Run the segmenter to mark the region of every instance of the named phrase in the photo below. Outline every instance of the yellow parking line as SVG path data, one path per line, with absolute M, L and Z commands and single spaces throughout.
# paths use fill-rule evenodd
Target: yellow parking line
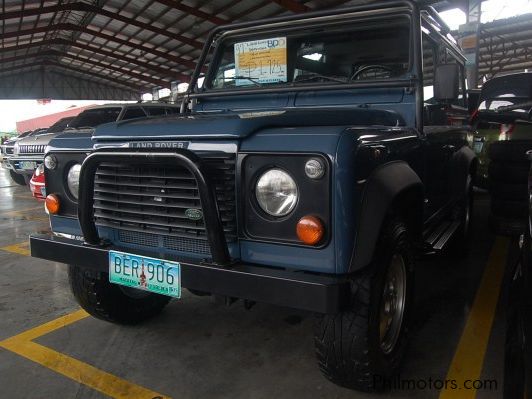
M 25 256 L 30 256 L 29 243 L 28 241 L 24 241 L 24 242 L 7 246 L 3 247 L 0 248 L 0 250 L 6 251 L 14 253 Z
M 36 339 L 42 336 L 50 333 L 65 327 L 69 325 L 89 317 L 89 314 L 83 310 L 79 310 L 61 317 L 21 333 L 13 337 L 7 339 L 3 341 L 0 341 L 0 345 L 4 345 L 6 342 L 15 341 L 31 341 Z
M 145 388 L 127 381 L 73 358 L 32 341 L 37 338 L 88 317 L 85 311 L 79 310 L 5 340 L 0 342 L 0 346 L 69 378 L 113 398 L 153 399 L 157 398 L 163 399 L 167 397 Z
M 471 310 L 446 378 L 448 380 L 456 380 L 458 387 L 464 387 L 464 383 L 468 380 L 473 381 L 480 378 L 487 346 L 490 336 L 503 278 L 509 241 L 507 238 L 497 237 L 491 252 Z M 462 389 L 458 390 L 442 389 L 438 399 L 474 399 L 477 393 L 475 389 Z

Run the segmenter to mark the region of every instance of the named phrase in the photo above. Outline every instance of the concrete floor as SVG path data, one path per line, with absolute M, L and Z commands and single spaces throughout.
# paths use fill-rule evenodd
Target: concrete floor
M 35 339 L 37 343 L 132 383 L 175 398 L 370 398 L 376 396 L 353 392 L 336 386 L 324 379 L 317 368 L 313 351 L 313 315 L 259 303 L 248 312 L 239 302 L 230 307 L 215 303 L 207 297 L 195 297 L 186 292 L 181 301 L 173 301 L 159 317 L 137 327 L 120 327 L 91 318 L 86 318 Z M 468 259 L 461 261 L 434 259 L 420 261 L 416 279 L 416 307 L 411 342 L 400 378 L 424 380 L 445 378 L 459 341 L 494 240 L 487 226 L 488 197 L 477 193 L 475 217 L 474 247 Z M 25 256 L 24 242 L 30 232 L 47 229 L 47 219 L 41 204 L 32 198 L 27 188 L 14 185 L 5 170 L 0 170 L 0 278 L 0 341 L 79 309 L 68 291 L 65 266 Z M 46 367 L 0 347 L 0 398 L 103 398 L 108 396 L 52 370 L 54 365 Z M 504 332 L 503 299 L 497 309 L 481 377 L 498 381 L 498 389 L 478 391 L 478 398 L 502 398 L 502 375 Z M 395 390 L 379 396 L 386 398 L 437 398 L 440 394 L 437 389 L 415 390 Z

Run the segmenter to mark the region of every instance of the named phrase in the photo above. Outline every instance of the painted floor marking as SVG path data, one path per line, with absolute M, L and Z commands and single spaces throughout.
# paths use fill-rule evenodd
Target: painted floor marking
M 26 213 L 29 212 L 40 210 L 44 211 L 44 205 L 41 205 L 41 206 L 22 209 L 17 209 L 5 212 L 2 212 L 2 216 L 27 216 Z
M 29 244 L 28 240 L 24 241 L 24 242 L 7 246 L 3 247 L 0 248 L 0 250 L 7 251 L 13 253 L 14 253 L 25 256 L 30 256 Z
M 79 310 L 29 330 L 0 342 L 1 347 L 52 370 L 77 382 L 100 392 L 112 398 L 123 399 L 170 399 L 168 397 L 132 383 L 73 358 L 37 343 L 33 342 L 33 340 L 86 318 L 89 316 L 85 311 Z
M 36 208 L 32 208 L 23 210 L 16 210 L 4 212 L 3 211 L 0 215 L 4 217 L 11 218 L 22 218 L 23 220 L 36 221 L 48 221 L 48 216 L 45 212 L 44 207 L 40 207 Z
M 506 264 L 506 260 L 509 244 L 509 239 L 498 236 L 492 248 L 471 310 L 446 378 L 448 380 L 456 380 L 458 387 L 463 387 L 466 380 L 473 381 L 480 378 L 497 306 Z M 449 388 L 440 390 L 439 399 L 475 399 L 477 395 L 476 389 L 461 389 L 453 390 Z

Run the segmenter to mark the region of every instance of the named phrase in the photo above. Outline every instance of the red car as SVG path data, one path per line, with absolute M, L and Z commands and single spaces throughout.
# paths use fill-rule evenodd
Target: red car
M 29 184 L 33 197 L 39 200 L 45 200 L 46 195 L 44 169 L 44 164 L 40 164 L 35 170 Z

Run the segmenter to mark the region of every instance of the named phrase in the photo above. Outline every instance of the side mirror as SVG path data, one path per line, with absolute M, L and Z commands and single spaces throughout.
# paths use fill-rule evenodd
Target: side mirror
M 457 99 L 459 94 L 459 66 L 456 64 L 441 64 L 436 66 L 434 81 L 434 98 L 438 101 L 449 101 Z

